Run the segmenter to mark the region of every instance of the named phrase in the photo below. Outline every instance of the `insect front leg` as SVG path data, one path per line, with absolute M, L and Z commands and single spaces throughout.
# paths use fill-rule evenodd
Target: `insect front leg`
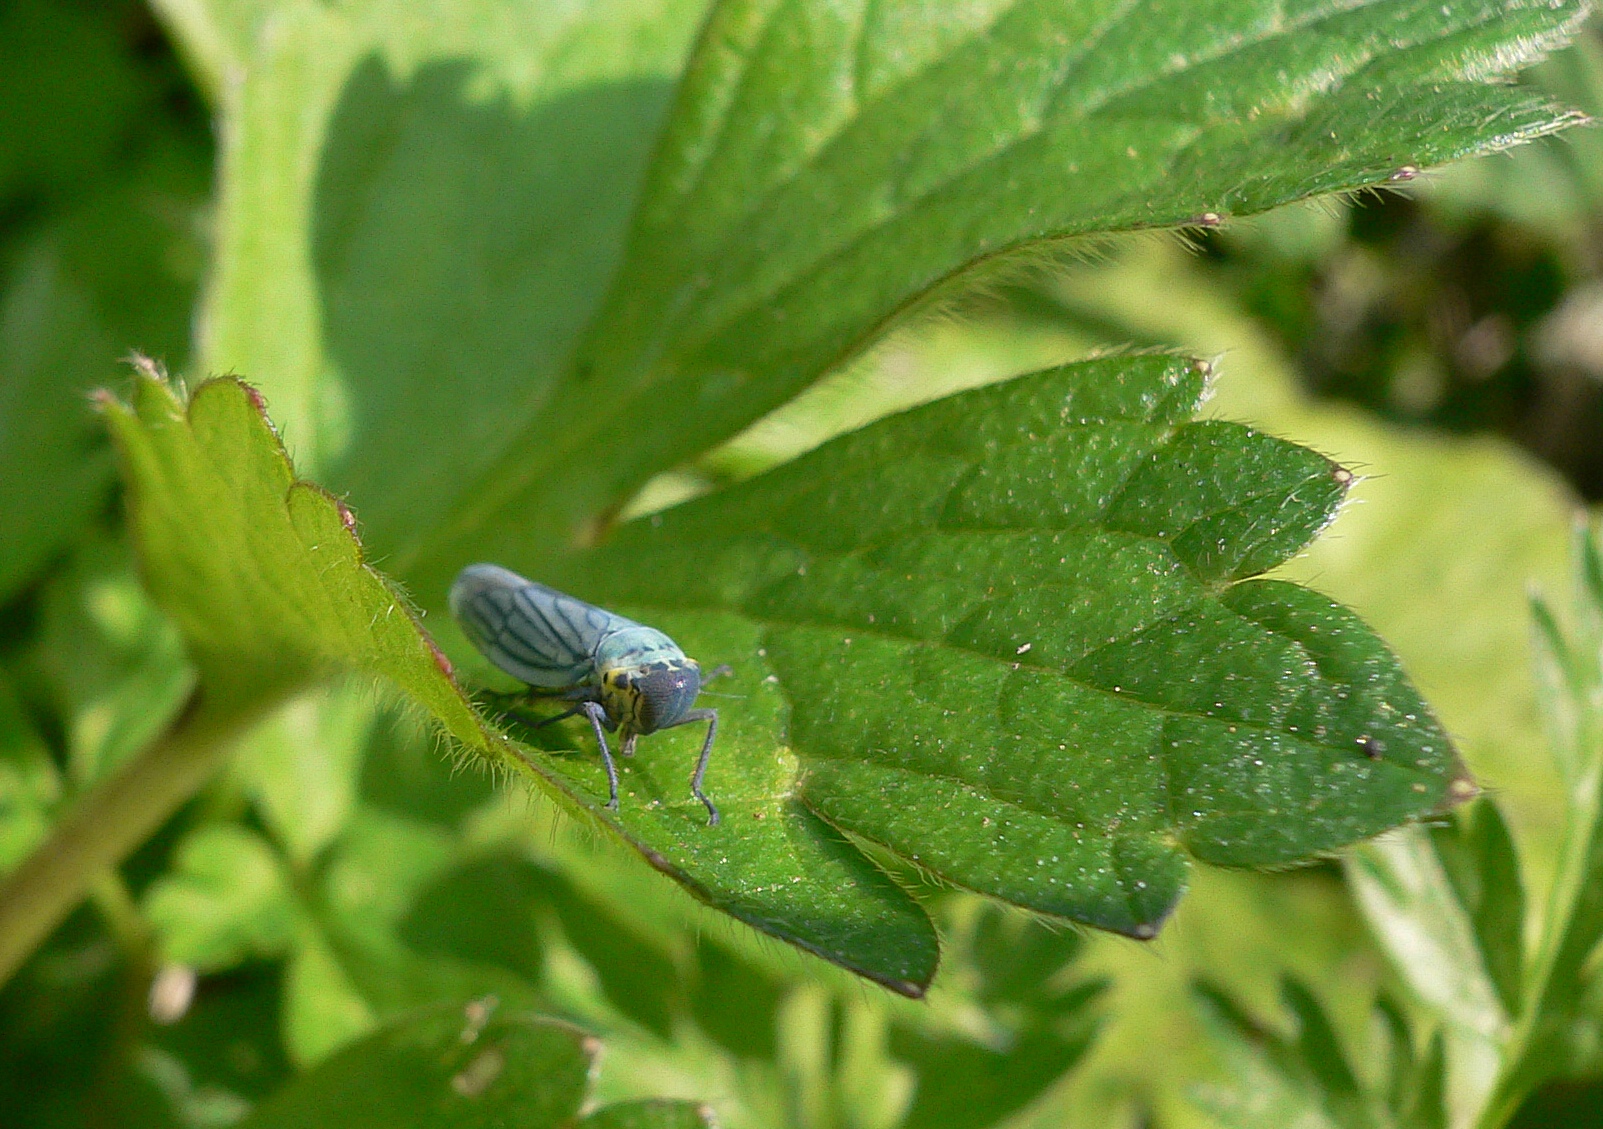
M 619 806 L 617 770 L 606 741 L 604 729 L 605 711 L 600 702 L 586 701 L 580 703 L 577 710 L 585 715 L 592 724 L 609 783 L 609 799 L 606 806 L 615 812 Z
M 717 731 L 718 717 L 717 709 L 695 709 L 685 714 L 675 726 L 703 720 L 708 722 L 708 729 L 692 779 L 691 788 L 693 796 L 704 804 L 709 814 L 709 825 L 718 825 L 720 818 L 718 810 L 712 801 L 704 793 L 702 785 Z
M 621 752 L 622 756 L 627 757 L 633 757 L 635 753 L 635 748 L 638 734 L 630 730 L 625 736 L 622 743 Z

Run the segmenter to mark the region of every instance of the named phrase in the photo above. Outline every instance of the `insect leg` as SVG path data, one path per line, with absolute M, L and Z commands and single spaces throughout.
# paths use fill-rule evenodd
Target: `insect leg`
M 728 664 L 720 664 L 701 679 L 702 686 L 709 683 L 715 679 L 733 674 L 733 668 Z
M 580 704 L 578 709 L 591 721 L 609 782 L 609 799 L 606 806 L 615 812 L 619 807 L 617 771 L 606 741 L 603 729 L 604 708 L 599 702 L 588 701 Z
M 633 757 L 635 753 L 635 747 L 638 734 L 631 731 L 625 736 L 622 744 L 621 753 L 624 757 Z
M 689 711 L 677 725 L 704 720 L 709 723 L 708 729 L 692 779 L 691 788 L 693 796 L 705 805 L 709 814 L 709 825 L 718 825 L 720 818 L 719 813 L 715 805 L 705 794 L 702 787 L 704 777 L 717 731 L 718 715 L 717 710 L 708 708 Z
M 532 724 L 532 728 L 540 728 L 585 712 L 583 704 L 573 707 L 559 714 L 536 721 Z

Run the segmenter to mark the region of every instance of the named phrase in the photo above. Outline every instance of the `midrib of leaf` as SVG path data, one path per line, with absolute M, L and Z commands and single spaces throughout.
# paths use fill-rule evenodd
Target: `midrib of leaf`
M 1215 50 L 1184 58 L 1170 67 L 1148 73 L 1124 86 L 1099 89 L 1083 102 L 1056 110 L 1049 107 L 1078 74 L 1077 68 L 1105 40 L 1148 5 L 1152 0 L 1130 0 L 1093 34 L 1077 54 L 1065 57 L 1063 73 L 1039 95 L 1040 107 L 1025 116 L 1027 123 L 1017 134 L 937 180 L 916 196 L 908 197 L 856 229 L 844 231 L 838 245 L 825 248 L 810 262 L 801 262 L 790 276 L 778 276 L 761 287 L 743 289 L 725 313 L 722 309 L 677 346 L 687 353 L 715 338 L 748 315 L 819 273 L 824 265 L 842 258 L 870 237 L 931 202 L 960 181 L 1001 163 L 1016 151 L 1042 136 L 1048 125 L 1063 120 L 1087 120 L 1103 108 L 1209 64 L 1213 64 L 1330 21 L 1389 4 L 1413 8 L 1396 0 L 1369 0 L 1346 6 L 1331 2 L 1326 10 L 1310 9 L 1303 17 L 1263 29 L 1263 33 L 1224 40 Z M 728 235 L 701 254 L 702 261 L 718 261 L 742 243 L 751 222 L 775 213 L 775 202 L 827 159 L 837 147 L 851 145 L 853 131 L 869 114 L 961 53 L 956 49 L 907 78 L 885 95 L 870 101 L 818 147 L 816 153 L 787 177 L 766 189 L 747 211 L 727 224 Z M 692 285 L 680 282 L 661 322 L 663 339 L 672 340 L 695 297 Z M 1343 73 L 1326 75 L 1331 90 L 1375 59 L 1373 50 L 1343 58 L 1352 62 Z M 1424 37 L 1392 41 L 1393 48 L 1403 52 L 1430 40 Z M 1290 121 L 1312 96 L 1311 92 L 1278 115 Z M 686 199 L 693 199 L 701 177 L 714 163 L 715 152 L 705 161 Z M 1499 14 L 1495 11 L 1461 30 L 1460 34 L 1494 22 Z M 1090 224 L 1064 230 L 1063 235 L 1087 234 L 1103 229 Z M 1167 159 L 1171 165 L 1183 157 L 1193 142 L 1176 147 Z M 677 215 L 677 228 L 694 230 L 694 223 Z M 967 49 L 984 39 L 977 35 L 960 46 Z M 1014 5 L 1005 16 L 1029 14 Z M 1188 217 L 1178 216 L 1155 223 L 1174 224 Z M 1006 254 L 1012 247 L 1000 247 L 993 254 Z M 636 395 L 652 391 L 649 384 Z
M 706 605 L 744 616 L 767 627 L 836 628 L 850 631 L 855 635 L 966 653 L 1011 669 L 1025 668 L 1058 678 L 1070 685 L 1124 703 L 1135 702 L 1162 716 L 1226 723 L 1241 729 L 1287 736 L 1312 747 L 1342 753 L 1350 752 L 1349 746 L 1318 741 L 1297 728 L 1250 721 L 1233 716 L 1214 715 L 1168 705 L 1160 701 L 1089 682 L 1061 668 L 1027 661 L 1024 655 L 1010 661 L 988 651 L 943 639 L 933 640 L 844 620 L 804 619 L 788 620 L 780 617 L 751 614 L 738 606 Z M 1073 660 L 1078 664 L 1151 628 L 1179 618 L 1208 602 L 1204 598 L 1182 610 L 1147 622 Z M 1310 669 L 1319 670 L 1318 663 L 1297 640 L 1269 631 L 1295 651 Z M 1260 623 L 1230 611 L 1235 620 L 1268 633 Z M 1419 775 L 1428 775 L 1416 766 L 1400 762 L 1386 763 Z M 1036 587 L 1046 589 L 1062 586 L 1043 582 Z M 844 755 L 817 759 L 853 759 Z M 982 788 L 973 781 L 959 781 L 973 787 Z M 676 605 L 673 610 L 685 610 L 685 605 Z M 816 754 L 808 753 L 802 756 L 812 758 Z
M 1125 0 L 1123 8 L 1110 11 L 1105 22 L 1084 41 L 1078 52 L 1062 57 L 1059 76 L 1038 95 L 1038 106 L 1024 116 L 1025 128 L 914 196 L 906 198 L 857 233 L 847 232 L 843 247 L 829 249 L 788 279 L 778 279 L 767 290 L 752 294 L 746 304 L 703 331 L 702 338 L 712 338 L 751 309 L 761 307 L 820 263 L 839 256 L 861 239 L 932 199 L 957 181 L 1040 136 L 1055 114 L 1048 108 L 1076 76 L 1079 67 L 1103 41 L 1137 15 L 1152 0 Z M 994 21 L 899 80 L 880 95 L 866 101 L 831 134 L 819 142 L 813 153 L 786 177 L 766 188 L 744 213 L 727 222 L 728 236 L 705 251 L 705 258 L 715 260 L 737 243 L 753 218 L 772 213 L 774 201 L 825 160 L 833 148 L 850 142 L 852 129 L 872 113 L 919 84 L 964 51 L 982 44 L 996 26 L 1011 18 L 1033 15 L 1022 2 L 1002 9 Z M 1398 0 L 1363 0 L 1345 5 L 1331 0 L 1324 9 L 1312 8 L 1292 22 L 1275 21 L 1259 34 L 1224 39 L 1214 50 L 1187 56 L 1169 67 L 1150 72 L 1121 87 L 1115 85 L 1098 90 L 1081 103 L 1063 108 L 1064 117 L 1086 119 L 1115 100 L 1155 87 L 1158 83 L 1336 18 Z M 724 145 L 728 115 L 690 184 L 680 194 L 680 204 L 694 198 Z M 1351 55 L 1352 63 L 1343 74 L 1327 76 L 1331 87 L 1363 68 L 1375 55 Z M 692 295 L 682 284 L 679 299 L 669 307 L 681 312 Z M 1416 46 L 1419 41 L 1399 40 L 1392 45 L 1401 50 Z M 670 317 L 664 321 L 665 334 L 675 328 Z M 736 84 L 736 101 L 746 82 Z M 682 221 L 683 217 L 676 214 L 666 222 Z M 859 57 L 863 49 L 860 29 Z M 747 53 L 748 62 L 758 52 Z
M 614 502 L 572 483 L 573 467 L 585 449 L 605 448 L 626 421 L 652 416 L 646 401 L 679 375 L 670 357 L 691 355 L 785 293 L 813 284 L 832 264 L 846 260 L 871 239 L 921 211 L 957 184 L 992 171 L 1005 176 L 1007 161 L 1053 126 L 1090 118 L 1099 111 L 1185 74 L 1333 22 L 1396 7 L 1405 17 L 1431 7 L 1390 0 L 1314 5 L 1290 20 L 1268 19 L 1254 33 L 1222 38 L 1213 48 L 1095 90 L 1081 102 L 1051 107 L 1103 43 L 1151 1 L 1131 0 L 1102 21 L 1076 52 L 1059 60 L 1060 73 L 1037 96 L 1043 109 L 1026 115 L 1017 133 L 984 153 L 976 152 L 917 196 L 840 230 L 837 241 L 794 265 L 780 254 L 786 272 L 749 280 L 722 303 L 714 299 L 697 311 L 696 265 L 739 259 L 732 253 L 750 240 L 752 226 L 777 213 L 785 194 L 855 141 L 855 133 L 883 106 L 928 79 L 1009 20 L 1039 16 L 1030 5 L 1008 5 L 980 32 L 964 38 L 857 107 L 783 179 L 764 188 L 742 214 L 716 223 L 724 235 L 702 250 L 682 251 L 687 242 L 694 245 L 695 217 L 684 214 L 724 149 L 732 111 L 751 79 L 751 65 L 789 5 L 771 10 L 763 33 L 743 52 L 739 78 L 730 81 L 719 119 L 687 185 L 677 190 L 672 212 L 646 200 L 621 279 L 631 283 L 606 303 L 578 355 L 595 346 L 612 388 L 599 404 L 587 382 L 575 384 L 571 368 L 541 411 L 507 448 L 446 532 L 446 542 L 469 536 L 535 480 L 549 479 L 551 535 L 565 542 L 567 524 Z M 1298 118 L 1316 94 L 1336 89 L 1376 59 L 1380 30 L 1359 37 L 1365 50 L 1341 55 L 1319 75 L 1322 85 L 1258 116 L 1261 125 Z M 836 348 L 825 368 L 853 354 L 911 305 L 973 269 L 978 259 L 955 264 L 945 278 L 931 279 L 925 289 L 861 325 Z M 1397 53 L 1452 39 L 1518 13 L 1489 4 L 1475 21 L 1444 35 L 1429 25 L 1384 41 Z M 1199 137 L 1179 141 L 1177 134 L 1153 176 L 1183 160 Z M 1121 229 L 1087 219 L 1054 232 L 1054 239 Z M 982 252 L 980 259 L 1004 257 L 1041 237 L 1028 233 Z M 425 535 L 415 552 L 403 555 L 405 566 L 430 557 L 442 539 Z M 1132 226 L 1169 226 L 1187 220 L 1181 209 Z M 676 230 L 675 249 L 664 259 L 654 245 L 667 227 Z M 628 489 L 655 466 L 599 489 Z M 865 20 L 860 22 L 856 54 L 862 55 Z M 547 453 L 529 460 L 530 449 Z

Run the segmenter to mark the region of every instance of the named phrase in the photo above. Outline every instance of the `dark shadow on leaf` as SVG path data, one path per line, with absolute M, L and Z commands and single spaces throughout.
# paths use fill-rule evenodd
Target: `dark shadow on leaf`
M 643 170 L 671 91 L 666 80 L 589 85 L 525 108 L 466 61 L 434 62 L 401 79 L 374 56 L 354 68 L 332 117 L 315 186 L 313 248 L 326 354 L 335 372 L 323 374 L 324 417 L 343 420 L 318 439 L 321 478 L 336 490 L 347 492 L 363 518 L 365 539 L 381 560 L 437 523 L 547 395 L 617 264 Z

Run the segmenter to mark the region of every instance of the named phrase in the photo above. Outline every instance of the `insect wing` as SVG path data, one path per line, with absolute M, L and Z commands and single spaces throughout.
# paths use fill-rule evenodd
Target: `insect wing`
M 536 688 L 559 689 L 593 681 L 595 648 L 606 633 L 624 621 L 610 613 L 494 565 L 478 564 L 465 568 L 452 586 L 450 601 L 452 612 L 471 641 L 496 667 Z

